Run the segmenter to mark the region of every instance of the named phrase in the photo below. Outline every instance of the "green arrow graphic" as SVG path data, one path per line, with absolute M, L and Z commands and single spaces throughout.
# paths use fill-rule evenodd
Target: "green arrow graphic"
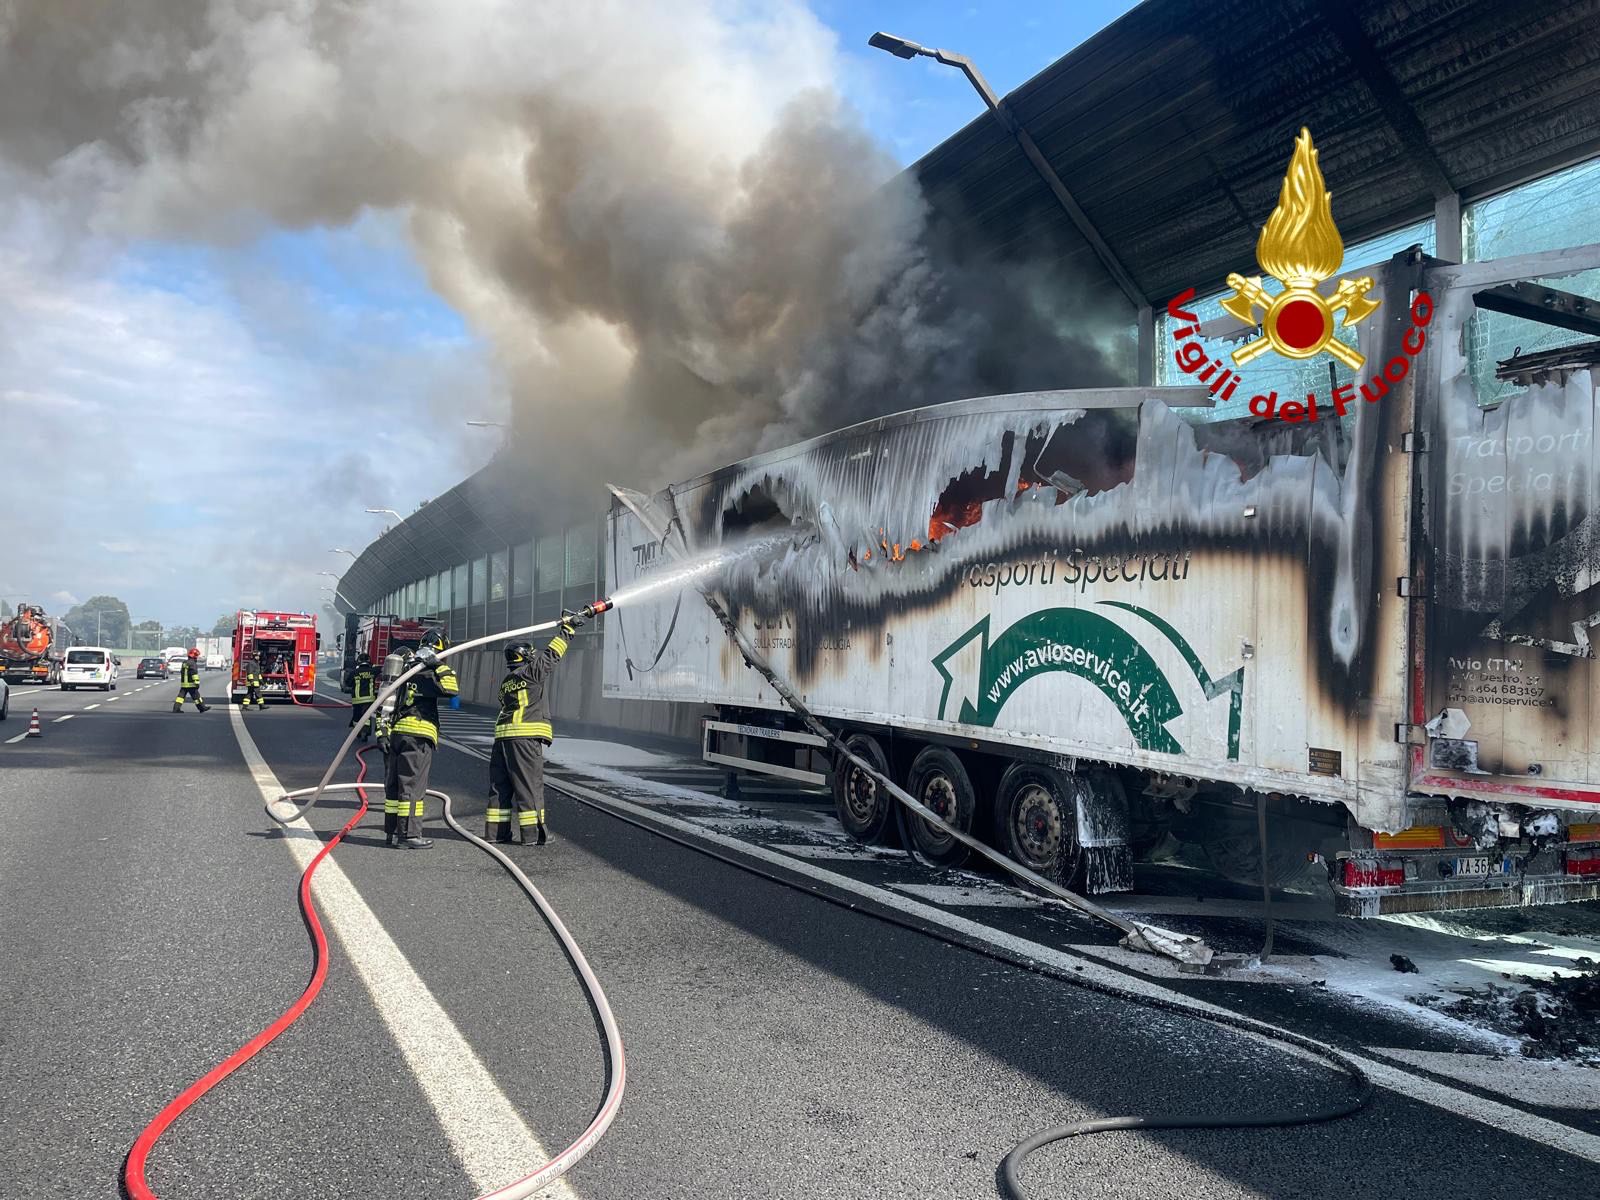
M 1117 706 L 1140 748 L 1167 753 L 1182 753 L 1182 747 L 1164 726 L 1183 711 L 1170 684 L 1153 659 L 1124 628 L 1092 611 L 1071 608 L 1053 608 L 1031 614 L 1005 630 L 991 644 L 987 616 L 958 638 L 932 661 L 945 681 L 939 715 L 946 720 L 954 679 L 948 663 L 975 638 L 982 639 L 975 704 L 966 694 L 961 697 L 960 721 L 990 727 L 1020 684 L 1043 672 L 1066 672 L 1087 680 Z

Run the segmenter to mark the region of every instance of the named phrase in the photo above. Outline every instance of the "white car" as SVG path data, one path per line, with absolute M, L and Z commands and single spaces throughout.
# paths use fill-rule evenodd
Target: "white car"
M 6 720 L 9 710 L 10 688 L 3 675 L 0 673 L 0 721 Z
M 61 671 L 61 690 L 71 691 L 81 686 L 94 686 L 106 691 L 116 690 L 119 672 L 119 661 L 111 650 L 99 647 L 74 647 L 67 650 Z

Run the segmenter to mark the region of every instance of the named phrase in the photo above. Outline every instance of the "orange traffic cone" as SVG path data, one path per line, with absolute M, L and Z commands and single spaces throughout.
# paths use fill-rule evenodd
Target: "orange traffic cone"
M 39 715 L 37 707 L 33 707 L 29 726 L 26 737 L 42 737 L 42 730 Z

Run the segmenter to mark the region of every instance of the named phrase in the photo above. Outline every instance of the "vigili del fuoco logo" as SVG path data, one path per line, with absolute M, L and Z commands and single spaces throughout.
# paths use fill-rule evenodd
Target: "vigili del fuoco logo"
M 1256 259 L 1264 272 L 1282 286 L 1276 295 L 1266 289 L 1261 276 L 1228 275 L 1226 281 L 1233 292 L 1220 302 L 1224 311 L 1257 330 L 1257 336 L 1229 355 L 1235 368 L 1242 368 L 1269 351 L 1291 360 L 1308 360 L 1324 352 L 1352 371 L 1360 371 L 1367 360 L 1358 350 L 1337 339 L 1337 330 L 1355 326 L 1374 313 L 1382 302 L 1371 297 L 1373 277 L 1343 278 L 1328 295 L 1321 286 L 1340 269 L 1345 247 L 1331 212 L 1331 195 L 1325 184 L 1309 131 L 1303 127 L 1295 144 L 1277 205 L 1259 234 Z M 1243 377 L 1217 359 L 1210 359 L 1198 339 L 1199 319 L 1181 307 L 1196 295 L 1192 287 L 1167 304 L 1169 317 L 1184 324 L 1174 329 L 1176 364 L 1225 401 L 1232 397 Z M 1406 353 L 1384 364 L 1360 389 L 1363 400 L 1374 403 L 1409 372 L 1409 359 L 1421 351 L 1433 307 L 1427 293 L 1419 293 L 1411 309 L 1412 325 L 1402 342 Z M 1251 413 L 1290 421 L 1317 420 L 1321 413 L 1314 391 L 1304 401 L 1279 401 L 1276 391 L 1251 398 Z M 1355 381 L 1334 386 L 1329 400 L 1338 416 L 1344 416 L 1355 397 Z

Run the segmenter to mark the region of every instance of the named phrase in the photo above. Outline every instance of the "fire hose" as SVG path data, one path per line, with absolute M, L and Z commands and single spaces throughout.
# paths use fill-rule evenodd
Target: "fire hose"
M 124 1185 L 131 1200 L 158 1200 L 145 1178 L 148 1156 L 164 1132 L 181 1114 L 274 1040 L 307 1010 L 322 988 L 328 968 L 328 945 L 309 892 L 316 868 L 367 812 L 365 747 L 355 754 L 362 767 L 354 784 L 330 784 L 360 730 L 360 723 L 351 727 L 334 760 L 316 786 L 293 791 L 265 805 L 269 816 L 281 825 L 287 826 L 316 804 L 326 792 L 356 790 L 360 801 L 356 813 L 321 849 L 303 871 L 299 889 L 300 908 L 313 939 L 314 974 L 299 998 L 277 1019 L 166 1105 L 135 1139 L 124 1168 Z M 578 945 L 556 912 L 513 860 L 497 848 L 468 831 L 455 819 L 449 795 L 430 789 L 425 794 L 441 801 L 446 822 L 456 833 L 496 859 L 531 900 L 558 939 L 585 990 L 604 1037 L 608 1079 L 606 1090 L 590 1123 L 570 1145 L 532 1173 L 480 1196 L 477 1200 L 527 1200 L 560 1178 L 587 1154 L 615 1120 L 624 1093 L 626 1066 L 620 1031 L 606 995 Z M 469 641 L 437 653 L 438 660 L 490 643 L 547 631 L 562 623 L 554 620 Z M 375 710 L 427 664 L 420 660 L 381 690 L 373 702 Z M 585 620 L 612 607 L 610 600 L 597 600 L 581 611 Z M 296 808 L 290 802 L 307 795 L 311 798 Z M 306 706 L 311 707 L 350 707 L 343 704 Z
M 356 791 L 360 803 L 351 819 L 325 844 L 302 872 L 298 892 L 300 911 L 313 941 L 314 965 L 312 976 L 299 997 L 277 1018 L 227 1058 L 169 1102 L 143 1129 L 129 1150 L 124 1169 L 124 1186 L 132 1200 L 157 1200 L 145 1177 L 149 1154 L 166 1129 L 191 1106 L 284 1032 L 313 1002 L 322 989 L 327 973 L 329 956 L 325 934 L 310 894 L 313 877 L 319 865 L 350 830 L 362 820 L 369 806 L 363 785 L 368 769 L 364 749 L 356 755 L 361 764 L 356 783 L 345 786 Z
M 1131 1003 L 1162 1009 L 1287 1045 L 1328 1062 L 1351 1079 L 1355 1094 L 1312 1112 L 1284 1112 L 1255 1115 L 1197 1114 L 1110 1117 L 1072 1123 L 1043 1130 L 1013 1147 L 1005 1156 L 997 1174 L 1009 1200 L 1028 1200 L 1020 1175 L 1026 1157 L 1046 1145 L 1078 1136 L 1127 1129 L 1228 1129 L 1282 1127 L 1322 1123 L 1353 1115 L 1368 1106 L 1375 1091 L 1362 1067 L 1333 1047 L 1281 1027 L 1198 1004 L 1191 1005 L 1057 973 L 1029 963 L 1025 968 Z M 1124 931 L 1124 943 L 1184 961 L 1209 961 L 1210 949 L 1197 941 L 1122 919 L 985 846 L 928 809 L 869 762 L 849 749 L 839 735 L 816 718 L 779 672 L 761 655 L 707 582 L 691 581 L 750 667 L 760 673 L 807 728 L 824 739 L 836 754 L 870 776 L 903 806 L 995 864 L 1074 908 Z M 674 559 L 687 559 L 687 546 L 671 544 L 669 529 L 677 528 L 680 541 L 684 539 L 681 522 L 669 526 L 651 518 L 644 497 L 612 486 L 610 490 Z M 671 838 L 747 870 L 749 866 L 701 845 Z M 921 926 L 885 913 L 874 913 L 881 919 L 939 937 Z M 834 899 L 821 891 L 811 892 L 825 899 Z

